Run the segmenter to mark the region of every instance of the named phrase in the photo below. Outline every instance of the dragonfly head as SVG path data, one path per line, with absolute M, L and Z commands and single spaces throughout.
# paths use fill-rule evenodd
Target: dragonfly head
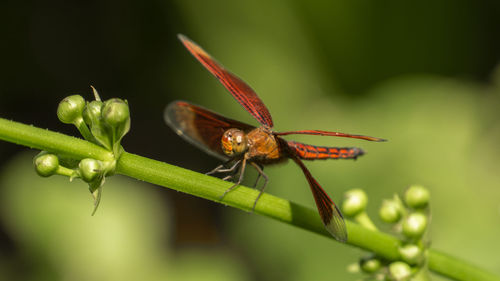
M 234 156 L 239 155 L 246 152 L 248 148 L 248 144 L 246 135 L 243 131 L 238 129 L 233 128 L 225 131 L 223 135 L 221 140 L 222 146 L 222 151 L 228 156 Z

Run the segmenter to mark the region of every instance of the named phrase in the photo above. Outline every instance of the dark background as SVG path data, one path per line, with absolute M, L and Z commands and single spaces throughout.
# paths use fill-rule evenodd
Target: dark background
M 249 123 L 256 124 L 210 75 L 190 56 L 177 39 L 176 34 L 183 33 L 198 43 L 226 66 L 252 85 L 271 111 L 278 130 L 309 129 L 338 130 L 387 138 L 391 141 L 382 145 L 353 141 L 305 137 L 298 140 L 327 145 L 353 145 L 365 147 L 370 152 L 356 163 L 328 162 L 310 163 L 311 170 L 338 202 L 342 192 L 352 187 L 364 187 L 373 198 L 373 217 L 379 202 L 415 182 L 427 185 L 435 196 L 435 210 L 442 210 L 441 215 L 434 213 L 435 245 L 498 272 L 499 263 L 484 252 L 492 252 L 487 238 L 500 233 L 498 163 L 500 134 L 498 109 L 500 42 L 500 5 L 498 1 L 360 1 L 305 1 L 269 2 L 194 1 L 2 1 L 1 6 L 0 83 L 1 117 L 77 136 L 76 129 L 58 122 L 56 112 L 58 102 L 66 96 L 77 93 L 91 100 L 90 84 L 97 88 L 103 99 L 118 97 L 128 100 L 131 109 L 132 129 L 122 142 L 127 151 L 205 173 L 219 162 L 181 140 L 164 123 L 162 113 L 166 104 L 177 99 L 187 100 Z M 206 279 L 223 280 L 271 280 L 275 278 L 304 281 L 305 276 L 328 279 L 334 273 L 354 280 L 360 276 L 345 273 L 346 265 L 357 261 L 358 251 L 336 244 L 321 254 L 307 239 L 332 244 L 311 234 L 284 226 L 213 203 L 167 190 L 147 187 L 129 192 L 145 192 L 146 196 L 168 210 L 167 218 L 148 215 L 159 210 L 144 211 L 142 219 L 153 225 L 168 222 L 152 247 L 162 258 L 146 251 L 151 279 L 187 280 L 195 271 Z M 89 263 L 109 270 L 105 276 L 97 271 L 88 275 L 52 256 L 38 244 L 19 233 L 35 233 L 39 237 L 45 235 L 42 229 L 17 226 L 20 205 L 25 206 L 27 222 L 35 219 L 28 212 L 47 205 L 41 200 L 22 201 L 31 194 L 15 197 L 4 182 L 2 200 L 11 203 L 3 205 L 0 229 L 0 270 L 6 278 L 22 280 L 64 279 L 73 274 L 83 280 L 89 278 L 134 279 L 144 269 L 116 261 L 96 260 Z M 306 184 L 292 164 L 271 169 L 269 192 L 313 206 Z M 25 148 L 2 142 L 0 150 L 5 171 L 16 161 L 32 176 L 30 160 L 16 160 Z M 59 218 L 62 207 L 50 215 L 56 227 L 89 216 L 92 200 L 84 195 L 85 186 L 81 185 L 81 212 Z M 111 208 L 111 191 L 104 195 L 100 217 L 105 217 Z M 55 186 L 54 179 L 33 178 L 27 185 L 44 194 L 35 181 Z M 138 234 L 138 240 L 123 242 L 133 251 L 133 242 L 140 250 L 145 237 Z M 49 234 L 67 238 L 71 234 L 54 232 L 50 225 L 41 224 Z M 332 269 L 318 269 L 326 260 L 332 260 Z M 61 180 L 64 190 L 77 185 Z M 99 229 L 108 233 L 113 231 L 104 224 Z M 329 180 L 332 169 L 340 175 Z M 157 268 L 178 268 L 165 273 Z M 471 231 L 461 232 L 460 224 Z M 96 248 L 96 252 L 115 251 Z M 293 241 L 303 241 L 299 247 Z

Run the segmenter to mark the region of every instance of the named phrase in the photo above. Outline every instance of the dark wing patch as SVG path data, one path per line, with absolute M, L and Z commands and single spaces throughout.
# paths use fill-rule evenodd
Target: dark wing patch
M 223 134 L 227 129 L 236 128 L 248 132 L 256 127 L 234 120 L 225 117 L 199 106 L 194 105 L 183 101 L 174 101 L 167 106 L 164 113 L 164 118 L 166 122 L 176 133 L 187 141 L 211 155 L 224 160 L 228 158 L 223 152 L 221 146 L 221 139 Z

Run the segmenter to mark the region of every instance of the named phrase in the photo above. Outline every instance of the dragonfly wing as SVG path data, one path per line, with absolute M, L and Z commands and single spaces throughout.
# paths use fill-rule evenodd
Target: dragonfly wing
M 277 132 L 273 133 L 276 135 L 283 136 L 285 135 L 300 134 L 312 135 L 329 136 L 343 137 L 361 139 L 370 141 L 381 142 L 388 141 L 385 139 L 374 137 L 361 135 L 349 134 L 338 132 L 334 132 L 319 130 L 301 130 L 299 131 Z
M 227 70 L 198 45 L 185 36 L 180 34 L 179 33 L 178 37 L 193 56 L 208 70 L 217 78 L 232 95 L 256 120 L 263 125 L 271 128 L 273 124 L 272 118 L 267 108 L 251 87 L 238 77 Z
M 176 133 L 187 141 L 211 155 L 223 160 L 229 159 L 222 151 L 221 140 L 223 133 L 230 128 L 236 128 L 248 132 L 256 127 L 234 120 L 225 117 L 199 106 L 194 105 L 183 101 L 174 101 L 167 106 L 164 113 L 164 117 L 166 122 Z
M 347 242 L 347 232 L 344 220 L 341 212 L 336 205 L 324 190 L 314 178 L 304 164 L 296 155 L 292 154 L 291 156 L 293 160 L 297 163 L 302 170 L 307 179 L 314 197 L 320 216 L 325 227 L 330 234 L 337 240 L 341 242 Z

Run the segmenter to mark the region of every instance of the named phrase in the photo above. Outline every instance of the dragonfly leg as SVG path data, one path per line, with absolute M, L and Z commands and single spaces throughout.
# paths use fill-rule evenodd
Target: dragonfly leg
M 264 178 L 264 183 L 262 187 L 261 186 L 260 191 L 254 202 L 252 209 L 252 213 L 253 211 L 254 213 L 257 202 L 260 198 L 263 193 L 268 182 L 268 177 L 263 171 L 264 167 L 260 165 L 253 162 L 250 163 L 250 164 L 255 167 L 259 174 L 256 182 L 254 186 L 254 188 L 256 187 L 259 180 L 261 176 Z
M 206 173 L 206 175 L 210 175 L 216 173 L 222 173 L 229 172 L 233 172 L 241 161 L 241 160 L 236 161 L 230 168 L 225 168 L 226 165 L 230 163 L 234 159 L 230 159 L 230 160 L 218 166 L 214 169 Z
M 231 173 L 231 174 L 226 176 L 223 178 L 222 179 L 223 181 L 227 181 L 233 178 L 236 174 L 237 173 Z
M 235 165 L 234 165 L 229 169 L 227 169 L 228 175 L 221 179 L 225 181 L 231 180 L 239 173 L 239 169 L 236 169 L 239 163 L 240 165 L 241 161 L 242 160 L 238 160 Z
M 244 159 L 238 161 L 238 163 L 241 162 L 240 175 L 237 182 L 235 182 L 235 184 L 229 188 L 220 196 L 220 200 L 222 200 L 228 192 L 232 191 L 235 188 L 242 182 L 244 174 L 245 166 L 246 168 L 246 163 L 247 159 L 246 158 L 242 158 Z
M 259 181 L 262 176 L 262 173 L 259 172 L 256 180 L 253 186 L 251 187 L 255 189 L 257 186 Z M 263 168 L 264 167 L 260 166 L 260 169 L 263 170 Z M 255 167 L 255 166 L 252 162 L 251 165 Z
M 225 166 L 223 165 L 225 164 L 222 164 L 218 166 L 212 170 L 204 174 L 206 175 L 210 175 L 216 173 Z

